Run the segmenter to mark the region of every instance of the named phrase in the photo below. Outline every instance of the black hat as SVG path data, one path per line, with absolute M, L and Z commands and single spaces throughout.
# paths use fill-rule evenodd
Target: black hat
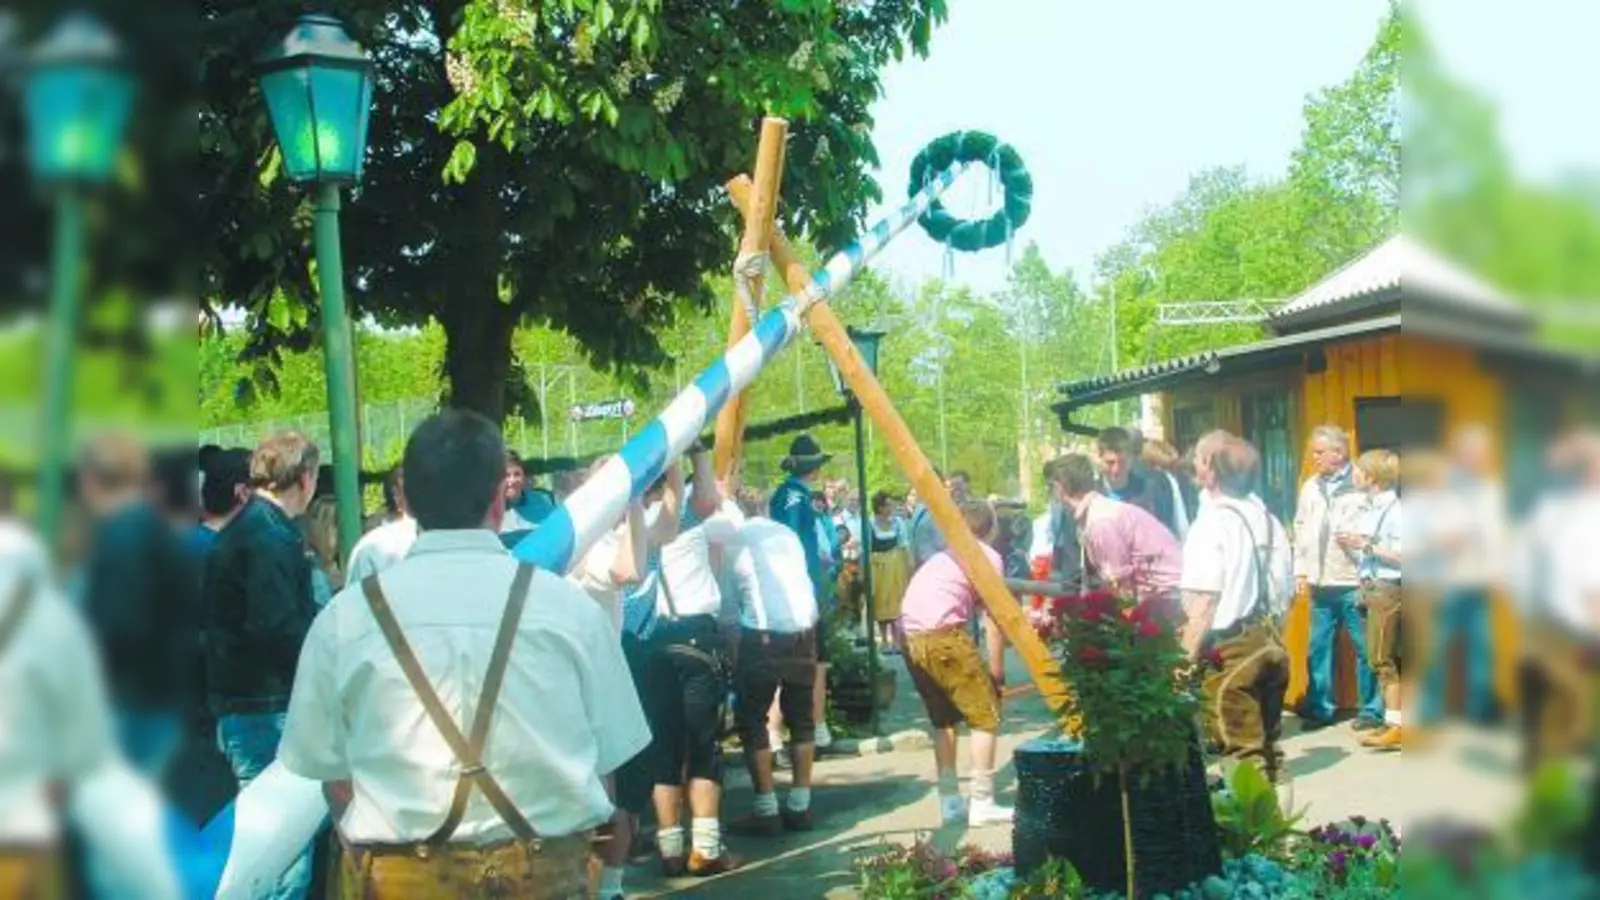
M 832 454 L 824 453 L 819 443 L 808 434 L 802 434 L 795 438 L 790 446 L 789 455 L 781 461 L 780 466 L 784 471 L 803 476 L 816 471 L 832 459 Z

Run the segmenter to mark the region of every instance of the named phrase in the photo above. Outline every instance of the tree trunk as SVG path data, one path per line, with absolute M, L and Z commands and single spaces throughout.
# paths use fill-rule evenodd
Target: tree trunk
M 488 292 L 476 291 L 468 298 L 455 298 L 445 309 L 439 318 L 446 337 L 444 367 L 449 386 L 448 405 L 453 408 L 474 410 L 498 424 L 504 419 L 507 382 L 511 373 L 512 347 L 516 318 L 510 307 L 497 299 L 491 280 Z

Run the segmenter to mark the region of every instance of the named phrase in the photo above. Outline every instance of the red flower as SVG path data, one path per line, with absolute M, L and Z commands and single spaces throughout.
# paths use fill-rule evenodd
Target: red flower
M 1224 658 L 1221 652 L 1215 649 L 1209 649 L 1204 653 L 1202 658 L 1206 664 L 1214 668 L 1221 668 L 1224 663 Z
M 1093 646 L 1086 646 L 1077 651 L 1077 655 L 1081 663 L 1086 667 L 1097 668 L 1105 664 L 1107 660 L 1107 654 L 1103 649 Z
M 1162 624 L 1156 621 L 1147 618 L 1137 623 L 1137 632 L 1141 638 L 1155 638 L 1160 636 L 1165 633 L 1165 629 Z

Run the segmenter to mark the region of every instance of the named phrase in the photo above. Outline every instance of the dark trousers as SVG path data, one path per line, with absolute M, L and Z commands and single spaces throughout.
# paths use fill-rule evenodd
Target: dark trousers
M 737 660 L 735 683 L 741 740 L 747 752 L 771 749 L 767 726 L 767 714 L 776 695 L 794 745 L 814 744 L 816 724 L 813 713 L 813 694 L 817 672 L 816 648 L 818 636 L 813 630 L 797 634 L 784 634 L 743 630 Z
M 1383 718 L 1384 706 L 1376 675 L 1372 672 L 1367 655 L 1366 625 L 1357 587 L 1347 587 L 1316 587 L 1312 589 L 1310 640 L 1308 658 L 1308 685 L 1301 712 L 1308 717 L 1325 720 L 1333 719 L 1337 711 L 1334 693 L 1334 663 L 1337 633 L 1341 629 L 1348 635 L 1356 655 L 1356 677 L 1359 690 L 1360 716 L 1377 721 Z
M 653 784 L 680 787 L 688 780 L 702 779 L 721 783 L 722 761 L 718 734 L 728 687 L 722 667 L 723 652 L 720 631 L 714 617 L 706 616 L 667 622 L 649 641 L 645 665 L 645 711 L 654 739 Z
M 1443 717 L 1454 653 L 1457 646 L 1461 647 L 1465 677 L 1464 714 L 1472 721 L 1485 723 L 1493 717 L 1495 710 L 1493 687 L 1493 650 L 1491 644 L 1488 590 L 1475 588 L 1454 590 L 1444 594 L 1429 623 L 1429 629 L 1432 633 L 1420 699 L 1419 720 L 1432 723 Z

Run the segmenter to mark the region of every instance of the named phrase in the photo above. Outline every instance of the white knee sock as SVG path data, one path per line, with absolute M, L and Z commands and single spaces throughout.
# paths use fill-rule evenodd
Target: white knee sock
M 720 837 L 720 824 L 717 818 L 696 818 L 692 819 L 691 831 L 693 849 L 706 859 L 714 859 L 719 858 L 722 852 L 722 843 Z
M 759 794 L 754 795 L 753 811 L 756 816 L 765 818 L 777 816 L 779 811 L 779 803 L 775 793 Z
M 614 867 L 606 866 L 602 870 L 597 891 L 595 896 L 597 900 L 613 900 L 624 895 L 623 884 L 625 869 L 620 867 Z
M 660 855 L 664 858 L 681 857 L 685 855 L 685 838 L 683 826 L 661 827 L 657 832 L 657 842 Z
M 975 801 L 992 801 L 994 793 L 994 772 L 974 769 L 971 773 L 971 798 Z
M 792 787 L 787 799 L 787 806 L 790 811 L 795 813 L 806 812 L 809 808 L 811 800 L 811 789 L 807 787 Z

